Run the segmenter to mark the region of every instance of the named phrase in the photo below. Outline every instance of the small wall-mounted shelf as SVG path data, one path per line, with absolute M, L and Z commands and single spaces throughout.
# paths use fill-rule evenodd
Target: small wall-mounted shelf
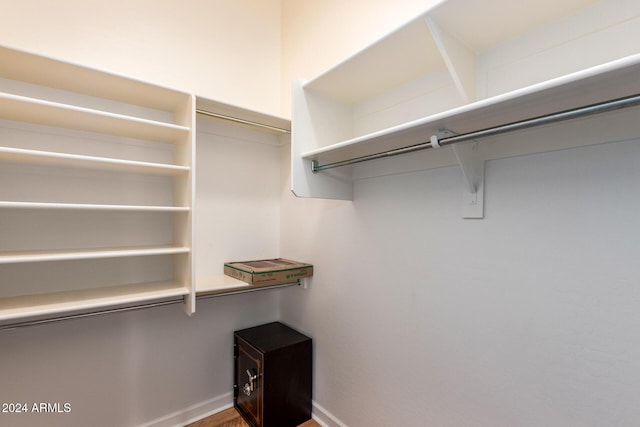
M 292 190 L 297 196 L 343 199 L 353 199 L 353 179 L 407 170 L 415 170 L 462 164 L 459 149 L 457 155 L 451 147 L 430 151 L 429 156 L 404 155 L 388 164 L 349 165 L 369 156 L 388 157 L 385 153 L 397 150 L 415 151 L 415 145 L 430 145 L 431 138 L 447 130 L 454 135 L 467 133 L 640 94 L 640 6 L 617 0 L 561 2 L 492 0 L 480 3 L 463 0 L 449 0 L 440 3 L 392 33 L 312 80 L 297 82 L 294 88 L 292 151 Z M 630 113 L 607 114 L 607 133 L 603 136 L 603 126 L 595 121 L 581 122 L 581 126 L 596 131 L 565 138 L 540 136 L 534 145 L 528 137 L 495 137 L 481 140 L 475 157 L 486 160 L 617 140 L 638 135 Z M 485 25 L 495 18 L 497 11 L 511 19 L 499 25 Z M 575 130 L 576 124 L 557 125 L 555 131 Z M 314 173 L 336 163 L 347 167 Z
M 208 276 L 199 276 L 196 280 L 196 294 L 198 298 L 210 297 L 224 295 L 272 289 L 297 285 L 300 285 L 300 280 L 285 284 L 267 285 L 253 285 L 239 280 L 226 275 L 210 275 Z

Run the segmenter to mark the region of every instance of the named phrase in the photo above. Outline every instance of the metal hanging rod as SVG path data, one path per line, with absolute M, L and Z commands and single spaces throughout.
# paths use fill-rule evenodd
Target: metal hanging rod
M 239 118 L 212 112 L 200 109 L 196 109 L 196 113 L 199 114 L 215 118 L 256 127 L 273 131 L 285 134 L 289 134 L 292 132 L 290 130 L 253 121 L 242 119 Z
M 30 320 L 22 321 L 10 324 L 0 325 L 0 331 L 4 330 L 15 329 L 23 327 L 33 326 L 51 323 L 56 323 L 61 321 L 92 317 L 100 315 L 132 311 L 175 304 L 185 302 L 183 297 L 178 299 L 174 299 L 131 306 L 116 308 L 112 308 L 84 313 L 65 315 L 42 319 Z M 196 300 L 225 296 L 241 294 L 263 290 L 282 288 L 301 284 L 300 280 L 293 282 L 284 284 L 268 286 L 259 286 L 247 288 L 225 291 L 217 293 L 196 296 Z
M 294 282 L 283 284 L 267 286 L 256 286 L 248 288 L 245 288 L 233 291 L 208 294 L 201 295 L 196 297 L 198 300 L 218 297 L 230 295 L 249 293 L 264 290 L 283 288 L 283 287 L 298 286 L 302 284 L 299 280 Z
M 185 299 L 181 298 L 180 299 L 176 299 L 145 304 L 118 308 L 114 308 L 90 312 L 52 317 L 43 319 L 23 321 L 4 325 L 0 325 L 0 330 L 14 329 L 23 327 L 32 326 L 63 321 L 96 316 L 100 315 L 131 311 L 168 305 L 179 303 L 183 303 Z
M 367 161 L 390 157 L 427 149 L 440 147 L 466 141 L 478 139 L 554 123 L 631 107 L 640 105 L 640 94 L 630 96 L 567 110 L 501 125 L 463 134 L 440 138 L 432 136 L 430 141 L 388 151 L 336 162 L 320 165 L 317 160 L 312 160 L 311 169 L 313 173 L 329 169 L 350 165 Z

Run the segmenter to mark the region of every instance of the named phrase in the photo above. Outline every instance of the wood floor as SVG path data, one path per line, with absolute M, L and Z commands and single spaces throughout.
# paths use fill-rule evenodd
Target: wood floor
M 251 427 L 244 420 L 236 410 L 235 408 L 231 408 L 191 424 L 185 427 Z M 310 420 L 298 426 L 299 427 L 322 427 L 313 420 Z

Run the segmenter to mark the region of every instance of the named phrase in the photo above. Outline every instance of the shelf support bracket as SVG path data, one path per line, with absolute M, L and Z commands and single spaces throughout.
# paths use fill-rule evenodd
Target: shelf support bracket
M 452 144 L 452 148 L 454 152 L 461 169 L 466 188 L 463 194 L 463 211 L 462 218 L 469 219 L 475 218 L 480 219 L 484 218 L 484 179 L 485 159 L 481 157 L 479 144 L 476 140 L 469 143 L 462 143 Z

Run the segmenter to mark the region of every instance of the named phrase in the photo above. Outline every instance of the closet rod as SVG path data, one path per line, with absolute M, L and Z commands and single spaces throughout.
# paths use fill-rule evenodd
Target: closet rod
M 239 118 L 212 112 L 200 109 L 196 109 L 196 113 L 199 114 L 219 119 L 247 125 L 260 128 L 266 129 L 277 132 L 286 134 L 290 134 L 292 132 L 287 129 L 269 125 L 253 121 L 242 119 Z
M 92 317 L 105 314 L 110 314 L 122 312 L 133 311 L 150 308 L 175 304 L 184 302 L 183 298 L 175 299 L 144 304 L 124 307 L 107 309 L 98 311 L 68 315 L 54 317 L 43 319 L 23 321 L 4 325 L 0 325 L 0 331 L 44 324 L 89 317 Z M 300 280 L 294 282 L 283 284 L 268 286 L 258 286 L 221 292 L 213 294 L 208 294 L 196 296 L 196 299 L 205 299 L 224 296 L 248 293 L 257 291 L 266 290 L 299 285 L 301 284 Z
M 183 303 L 185 299 L 182 298 L 176 299 L 145 304 L 133 306 L 122 307 L 77 314 L 67 315 L 35 320 L 30 320 L 3 325 L 0 325 L 0 330 L 4 330 L 50 323 L 55 323 L 60 321 L 97 316 L 99 315 L 138 310 L 142 309 L 168 305 L 179 303 Z
M 254 292 L 264 290 L 274 289 L 292 286 L 297 286 L 301 285 L 300 280 L 294 282 L 282 284 L 266 286 L 253 286 L 249 288 L 245 288 L 232 291 L 208 294 L 201 295 L 196 297 L 198 299 L 205 299 L 237 294 L 240 294 Z
M 336 162 L 320 165 L 316 159 L 311 161 L 311 172 L 316 173 L 320 171 L 388 157 L 449 145 L 460 142 L 493 136 L 501 134 L 578 118 L 636 106 L 640 105 L 640 94 L 630 96 L 576 108 L 501 125 L 467 133 L 437 139 L 437 145 L 430 141 L 388 151 Z

